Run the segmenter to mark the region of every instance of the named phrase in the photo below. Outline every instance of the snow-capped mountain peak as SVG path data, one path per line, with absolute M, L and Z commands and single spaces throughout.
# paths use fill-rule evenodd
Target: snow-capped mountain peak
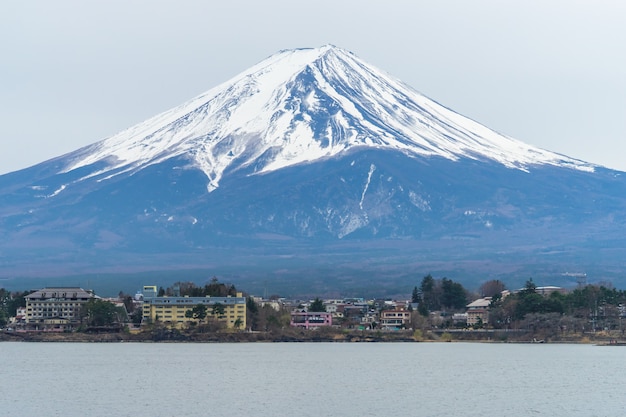
M 76 152 L 65 172 L 99 162 L 106 162 L 106 168 L 90 175 L 105 178 L 125 172 L 132 172 L 174 157 L 183 157 L 207 175 L 209 192 L 217 188 L 226 171 L 245 169 L 250 172 L 264 173 L 301 163 L 331 157 L 357 146 L 393 149 L 412 156 L 438 156 L 453 160 L 468 158 L 495 161 L 508 167 L 525 170 L 533 164 L 557 165 L 592 171 L 592 165 L 531 146 L 493 131 L 434 102 L 395 78 L 364 62 L 349 51 L 330 45 L 317 48 L 280 51 L 231 79 L 177 107 L 171 109 L 113 136 Z
M 187 276 L 188 269 L 205 268 L 212 274 L 246 277 L 253 283 L 275 278 L 277 282 L 311 282 L 318 290 L 331 281 L 355 289 L 359 280 L 384 288 L 395 279 L 401 292 L 418 270 L 475 277 L 534 276 L 554 277 L 554 271 L 580 269 L 597 276 L 623 278 L 623 232 L 626 226 L 626 180 L 623 173 L 595 166 L 527 145 L 491 130 L 444 107 L 343 49 L 328 45 L 318 49 L 283 50 L 196 98 L 100 142 L 20 171 L 0 176 L 0 262 L 6 277 L 64 275 L 148 271 L 181 269 L 172 276 Z

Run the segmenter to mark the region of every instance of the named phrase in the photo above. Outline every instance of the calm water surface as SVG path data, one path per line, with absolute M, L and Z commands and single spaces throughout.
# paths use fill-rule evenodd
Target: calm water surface
M 626 412 L 626 348 L 583 345 L 537 345 L 441 343 L 359 344 L 355 343 L 147 344 L 13 343 L 0 343 L 0 414 L 10 416 L 224 416 L 228 415 L 255 416 L 450 416 L 623 416 Z

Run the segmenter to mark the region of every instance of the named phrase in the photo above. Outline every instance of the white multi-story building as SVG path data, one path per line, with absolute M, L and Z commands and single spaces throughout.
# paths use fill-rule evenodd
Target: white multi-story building
M 80 322 L 80 312 L 84 304 L 96 297 L 93 292 L 76 287 L 49 287 L 33 292 L 25 297 L 26 303 L 26 325 L 30 327 L 41 328 L 54 328 L 61 329 Z
M 409 327 L 410 323 L 411 316 L 411 312 L 407 310 L 401 309 L 394 309 L 392 310 L 385 310 L 381 311 L 380 316 L 380 324 L 382 329 L 390 330 L 394 330 L 403 329 Z

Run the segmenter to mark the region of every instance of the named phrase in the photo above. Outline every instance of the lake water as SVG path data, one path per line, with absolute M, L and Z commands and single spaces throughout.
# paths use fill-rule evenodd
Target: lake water
M 626 348 L 584 345 L 447 343 L 245 343 L 238 344 L 64 343 L 22 343 L 0 342 L 0 416 L 151 416 L 338 416 L 503 416 L 620 416 L 626 413 Z

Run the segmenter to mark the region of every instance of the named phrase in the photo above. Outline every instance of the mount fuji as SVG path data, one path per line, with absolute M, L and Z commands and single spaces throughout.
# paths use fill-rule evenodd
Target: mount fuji
M 165 271 L 167 285 L 175 271 L 182 279 L 217 274 L 257 290 L 268 285 L 284 292 L 358 292 L 371 288 L 408 291 L 424 273 L 443 274 L 468 285 L 492 278 L 521 283 L 531 276 L 548 278 L 551 284 L 567 285 L 580 273 L 620 283 L 626 243 L 623 232 L 626 221 L 626 183 L 623 173 L 540 149 L 494 131 L 443 106 L 344 49 L 329 45 L 318 48 L 280 51 L 228 81 L 187 102 L 106 139 L 32 167 L 0 176 L 0 276 L 13 286 L 43 278 L 94 274 L 95 288 L 114 281 L 113 275 L 145 281 L 145 272 Z

